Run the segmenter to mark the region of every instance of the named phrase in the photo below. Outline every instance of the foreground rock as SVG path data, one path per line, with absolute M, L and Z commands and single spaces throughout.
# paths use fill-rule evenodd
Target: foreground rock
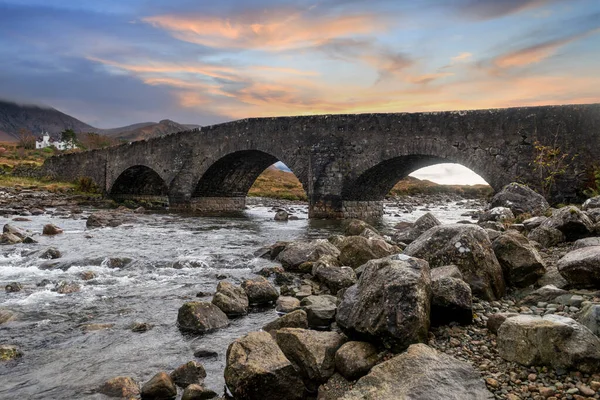
M 350 341 L 341 346 L 335 354 L 335 369 L 345 378 L 349 380 L 355 380 L 367 374 L 379 359 L 377 348 L 371 344 L 366 342 Z
M 280 329 L 287 328 L 301 328 L 305 329 L 308 328 L 308 324 L 307 315 L 304 310 L 296 310 L 280 317 L 273 321 L 265 325 L 262 329 L 267 332 L 275 331 Z
M 533 215 L 540 215 L 550 208 L 548 203 L 543 196 L 524 185 L 514 182 L 507 185 L 492 198 L 490 205 L 492 208 L 497 207 L 506 207 L 511 209 L 515 216 L 526 213 Z
M 592 246 L 579 249 L 568 253 L 558 261 L 557 267 L 560 274 L 564 278 L 572 285 L 578 288 L 591 287 L 600 288 L 600 246 Z
M 425 232 L 433 227 L 441 225 L 441 222 L 432 214 L 429 212 L 418 218 L 412 226 L 394 235 L 394 241 L 396 242 L 411 243 L 415 240 Z
M 271 303 L 275 302 L 279 296 L 277 290 L 268 280 L 261 276 L 244 281 L 241 285 L 247 296 L 249 303 L 259 305 Z
M 505 287 L 502 269 L 493 251 L 492 245 L 485 230 L 481 227 L 462 224 L 449 224 L 435 227 L 429 230 L 406 248 L 404 254 L 414 257 L 423 259 L 428 261 L 431 268 L 439 267 L 451 264 L 456 265 L 462 274 L 465 281 L 470 285 L 473 295 L 488 300 L 493 300 L 501 298 L 505 292 Z
M 287 399 L 291 400 L 302 399 L 304 395 L 304 384 L 291 363 L 286 357 L 270 334 L 266 332 L 252 332 L 234 341 L 228 348 L 224 375 L 227 386 L 235 398 L 251 400 L 274 400 Z
M 507 220 L 514 219 L 515 216 L 510 208 L 504 207 L 494 207 L 482 213 L 479 218 L 479 222 L 489 222 L 487 221 L 496 222 L 501 222 Z
M 140 393 L 140 389 L 138 385 L 133 378 L 126 376 L 119 376 L 106 381 L 98 390 L 98 392 L 110 397 L 124 398 L 128 399 L 137 397 Z
M 298 370 L 303 378 L 309 390 L 315 391 L 320 383 L 325 382 L 329 377 L 333 375 L 335 367 L 335 352 L 347 341 L 346 337 L 335 332 L 321 332 L 312 330 L 292 328 L 284 328 L 276 332 L 276 340 L 279 347 L 286 356 Z
M 556 245 L 565 241 L 565 237 L 563 233 L 557 229 L 552 227 L 545 226 L 542 224 L 534 229 L 528 233 L 527 238 L 538 243 L 544 248 L 548 248 Z
M 211 303 L 215 305 L 229 317 L 235 317 L 248 314 L 248 309 L 249 301 L 245 291 L 240 287 L 232 284 L 226 281 L 222 281 L 217 285 L 217 289 Z
M 507 285 L 519 287 L 526 287 L 536 282 L 539 278 L 545 274 L 546 270 L 545 264 L 538 252 L 530 243 L 528 239 L 516 231 L 509 230 L 495 240 L 492 244 L 494 252 L 502 268 Z
M 337 258 L 340 252 L 339 252 L 338 248 L 326 240 L 322 239 L 316 239 L 318 240 L 293 242 L 286 245 L 282 251 L 278 253 L 276 259 L 281 262 L 283 267 L 287 270 L 293 271 L 297 271 L 300 265 L 306 262 L 314 262 L 324 256 L 332 256 Z
M 444 325 L 454 321 L 466 325 L 471 323 L 473 318 L 472 303 L 472 294 L 469 285 L 461 279 L 452 277 L 441 277 L 432 280 L 431 321 L 432 325 Z
M 397 259 L 387 258 L 369 261 L 366 265 L 358 283 L 347 289 L 338 308 L 336 322 L 350 338 L 380 343 L 396 352 L 403 350 L 413 343 L 426 341 L 430 322 L 431 282 L 429 267 L 427 261 L 401 255 Z
M 339 259 L 342 265 L 349 266 L 355 269 L 364 264 L 370 260 L 377 259 L 395 254 L 400 253 L 400 248 L 389 244 L 381 238 L 376 237 L 372 238 L 368 238 L 361 236 L 349 236 L 344 239 L 340 246 L 340 252 Z
M 185 388 L 190 385 L 195 384 L 201 384 L 206 376 L 206 372 L 202 364 L 198 363 L 194 361 L 190 361 L 175 369 L 170 375 L 170 377 L 175 384 L 180 387 Z
M 217 394 L 213 391 L 201 385 L 193 384 L 186 387 L 183 393 L 181 400 L 206 400 L 211 399 L 217 397 Z
M 324 295 L 317 296 L 315 295 L 311 295 L 301 300 L 301 305 L 307 316 L 308 324 L 310 327 L 319 329 L 328 328 L 335 319 L 337 310 L 337 300 L 334 296 Z
M 369 230 L 379 236 L 379 232 L 372 226 L 365 222 L 361 220 L 355 219 L 351 219 L 346 221 L 345 234 L 347 236 L 358 236 L 363 235 L 365 231 Z
M 357 381 L 352 390 L 342 397 L 342 400 L 423 400 L 439 399 L 462 400 L 490 400 L 494 397 L 487 389 L 478 372 L 469 364 L 439 352 L 423 344 L 414 344 L 409 347 L 407 351 L 372 368 L 371 372 Z
M 356 274 L 352 268 L 348 267 L 342 267 L 326 263 L 319 260 L 313 265 L 312 274 L 318 281 L 326 285 L 330 289 L 333 294 L 335 294 L 340 290 L 351 286 L 356 283 L 357 279 Z
M 151 400 L 167 400 L 175 398 L 177 394 L 177 389 L 170 377 L 166 372 L 159 372 L 141 387 L 141 398 L 144 400 L 148 399 Z
M 586 328 L 572 319 L 556 315 L 547 315 L 542 318 L 538 316 L 521 315 L 504 320 L 498 330 L 498 349 L 500 356 L 506 360 L 529 366 L 536 365 L 547 365 L 555 368 L 570 369 L 574 368 L 587 373 L 596 373 L 600 367 L 600 340 Z
M 566 241 L 573 241 L 590 235 L 594 231 L 593 223 L 587 215 L 574 206 L 567 206 L 553 212 L 553 214 L 545 221 L 540 226 L 540 228 L 553 228 L 558 230 L 563 233 Z
M 600 208 L 600 196 L 596 196 L 588 199 L 583 203 L 582 208 L 585 211 Z
M 185 303 L 179 310 L 177 322 L 180 330 L 184 332 L 188 332 L 198 334 L 202 334 L 217 329 L 222 328 L 228 325 L 229 321 L 225 313 L 224 313 L 216 306 L 211 303 L 194 301 Z
M 600 304 L 593 304 L 593 303 L 585 306 L 581 311 L 577 319 L 579 323 L 580 323 L 591 331 L 595 336 L 600 336 Z

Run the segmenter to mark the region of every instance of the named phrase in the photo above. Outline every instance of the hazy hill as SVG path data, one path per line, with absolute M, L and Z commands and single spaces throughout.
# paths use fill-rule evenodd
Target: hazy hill
M 39 135 L 43 130 L 53 134 L 59 133 L 67 129 L 72 129 L 77 133 L 93 132 L 106 135 L 112 138 L 130 141 L 141 140 L 195 128 L 200 125 L 182 125 L 170 120 L 163 120 L 157 123 L 153 122 L 145 122 L 117 128 L 107 129 L 96 128 L 53 108 L 33 105 L 18 104 L 13 102 L 0 100 L 0 141 L 18 141 L 18 131 L 23 128 L 30 131 L 35 135 Z
M 14 140 L 18 139 L 18 131 L 23 128 L 32 132 L 37 135 L 43 130 L 52 134 L 61 132 L 66 129 L 72 129 L 77 132 L 99 132 L 99 130 L 79 120 L 52 108 L 48 108 L 34 105 L 26 105 L 0 100 L 0 130 Z

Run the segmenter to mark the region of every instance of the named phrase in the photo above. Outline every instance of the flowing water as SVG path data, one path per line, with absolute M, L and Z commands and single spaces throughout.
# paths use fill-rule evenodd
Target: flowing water
M 0 399 L 105 399 L 93 390 L 112 376 L 128 375 L 143 383 L 160 370 L 169 371 L 194 358 L 195 349 L 215 350 L 219 356 L 200 359 L 207 371 L 206 386 L 222 394 L 226 350 L 230 342 L 248 332 L 255 330 L 277 317 L 275 310 L 257 310 L 242 318 L 232 320 L 229 327 L 203 336 L 182 335 L 176 326 L 177 310 L 186 301 L 195 300 L 198 292 L 214 292 L 219 274 L 238 284 L 261 268 L 276 263 L 252 256 L 255 250 L 276 241 L 326 237 L 342 231 L 340 223 L 333 221 L 308 221 L 305 207 L 295 207 L 299 220 L 283 223 L 273 221 L 274 212 L 269 208 L 256 205 L 238 217 L 193 217 L 174 214 L 154 214 L 139 216 L 139 221 L 114 228 L 86 229 L 84 215 L 68 218 L 46 215 L 30 217 L 31 221 L 16 222 L 0 217 L 0 224 L 9 223 L 38 233 L 46 222 L 63 227 L 65 233 L 52 237 L 35 235 L 38 244 L 0 245 L 0 288 L 15 280 L 23 285 L 22 291 L 10 294 L 0 289 L 0 308 L 16 313 L 16 320 L 0 325 L 0 344 L 17 344 L 25 355 L 21 359 L 0 363 Z M 431 207 L 431 211 L 445 223 L 463 219 L 464 206 L 450 203 L 443 207 Z M 392 206 L 383 222 L 385 229 L 400 220 L 413 221 L 426 211 L 401 214 Z M 81 285 L 81 291 L 69 294 L 59 294 L 53 290 L 57 281 L 74 281 Z M 60 259 L 50 261 L 39 258 L 42 251 L 51 246 L 63 252 Z M 131 332 L 131 324 L 145 321 L 153 328 L 143 333 Z M 85 324 L 113 324 L 112 328 L 86 332 Z M 97 277 L 84 282 L 80 275 L 85 271 L 93 271 Z M 110 258 L 120 258 L 125 266 L 111 267 Z

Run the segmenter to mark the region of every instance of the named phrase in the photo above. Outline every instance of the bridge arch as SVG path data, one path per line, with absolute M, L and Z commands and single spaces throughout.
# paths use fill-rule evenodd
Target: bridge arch
M 168 186 L 162 177 L 152 168 L 145 165 L 135 165 L 125 169 L 120 173 L 111 186 L 108 192 L 112 198 L 123 200 L 128 199 L 143 199 L 164 201 L 168 201 Z
M 199 178 L 193 189 L 190 201 L 192 209 L 197 209 L 205 211 L 239 211 L 245 209 L 245 199 L 250 189 L 258 177 L 270 166 L 281 160 L 277 157 L 267 152 L 260 150 L 239 150 L 228 154 L 214 161 Z M 302 187 L 306 188 L 304 182 Z

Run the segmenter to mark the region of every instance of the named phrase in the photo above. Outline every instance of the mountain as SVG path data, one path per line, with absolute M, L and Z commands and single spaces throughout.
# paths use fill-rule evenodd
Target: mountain
M 18 141 L 20 128 L 31 131 L 35 135 L 39 135 L 43 130 L 53 134 L 59 133 L 67 129 L 72 129 L 77 133 L 85 133 L 92 132 L 106 135 L 114 139 L 130 141 L 141 140 L 192 129 L 199 127 L 199 125 L 183 125 L 167 119 L 157 122 L 144 122 L 117 128 L 107 129 L 96 128 L 53 108 L 34 105 L 18 104 L 14 102 L 0 100 L 0 141 Z
M 6 133 L 2 137 L 8 136 L 18 140 L 18 133 L 20 129 L 26 129 L 37 135 L 43 130 L 52 134 L 61 132 L 66 129 L 72 129 L 77 132 L 99 132 L 99 130 L 77 119 L 52 108 L 33 105 L 17 104 L 17 103 L 0 100 L 0 132 Z

